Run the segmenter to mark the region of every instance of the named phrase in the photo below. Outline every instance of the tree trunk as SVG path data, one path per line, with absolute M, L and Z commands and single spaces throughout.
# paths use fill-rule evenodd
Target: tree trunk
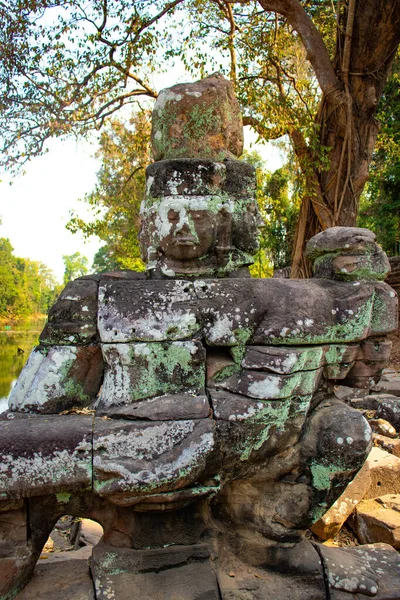
M 310 170 L 312 155 L 310 150 L 301 149 L 302 144 L 297 132 L 292 132 L 291 137 L 301 167 L 307 178 L 309 191 L 304 201 L 296 231 L 291 277 L 310 277 L 310 267 L 304 257 L 305 244 L 313 235 L 331 226 L 355 226 L 360 196 L 368 177 L 368 169 L 379 128 L 379 124 L 375 116 L 379 99 L 382 94 L 400 38 L 400 2 L 391 0 L 349 0 L 340 10 L 336 56 L 333 65 L 337 78 L 337 84 L 324 91 L 316 120 L 321 145 L 329 148 L 329 167 L 326 171 Z

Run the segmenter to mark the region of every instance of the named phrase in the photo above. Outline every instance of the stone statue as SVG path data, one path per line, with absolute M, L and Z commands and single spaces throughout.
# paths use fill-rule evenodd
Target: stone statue
M 329 599 L 395 598 L 397 553 L 388 546 L 338 549 L 315 545 L 305 538 L 305 530 L 333 504 L 363 464 L 371 445 L 371 431 L 362 414 L 336 399 L 333 386 L 339 382 L 363 388 L 378 380 L 391 348 L 384 336 L 397 328 L 397 297 L 384 281 L 389 261 L 367 229 L 332 228 L 310 239 L 307 251 L 316 275 L 312 280 L 251 279 L 247 269 L 257 248 L 260 219 L 256 203 L 254 168 L 236 159 L 243 152 L 241 114 L 230 83 L 218 74 L 192 84 L 181 84 L 161 92 L 154 109 L 152 140 L 156 162 L 148 167 L 140 237 L 147 273 L 117 272 L 83 277 L 67 285 L 49 314 L 49 320 L 10 397 L 10 408 L 0 418 L 0 598 L 11 600 L 28 581 L 43 546 L 57 519 L 64 514 L 93 518 L 105 528 L 102 540 L 93 550 L 91 565 L 96 599 L 174 600 Z

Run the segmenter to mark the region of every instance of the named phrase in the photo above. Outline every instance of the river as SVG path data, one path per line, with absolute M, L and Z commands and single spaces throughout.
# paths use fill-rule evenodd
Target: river
M 25 363 L 26 362 L 33 347 L 38 344 L 38 339 L 46 321 L 46 317 L 45 318 L 29 319 L 21 321 L 0 322 L 0 413 L 7 408 L 7 398 Z

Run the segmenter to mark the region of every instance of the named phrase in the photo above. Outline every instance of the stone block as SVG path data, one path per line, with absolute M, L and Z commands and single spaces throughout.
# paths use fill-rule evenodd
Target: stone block
M 312 525 L 311 530 L 323 540 L 327 540 L 335 536 L 344 523 L 353 512 L 371 486 L 369 467 L 368 463 L 365 464 L 346 488 L 342 494 L 322 517 Z
M 286 448 L 295 444 L 299 438 L 310 407 L 311 396 L 294 397 L 283 400 L 261 401 L 223 391 L 211 390 L 210 395 L 224 459 L 223 468 L 230 471 L 233 460 L 235 470 L 246 461 L 250 459 L 255 462 L 270 454 L 272 450 L 276 453 L 282 452 Z
M 129 598 L 133 600 L 218 600 L 220 597 L 215 576 L 210 564 L 208 550 L 205 545 L 199 544 L 195 546 L 179 546 L 139 551 L 105 546 L 94 548 L 91 565 L 97 600 L 110 600 L 110 598 Z
M 398 372 L 394 371 L 388 371 L 383 374 L 378 383 L 371 389 L 377 392 L 383 392 L 392 396 L 400 397 L 400 376 Z
M 85 559 L 73 558 L 78 552 L 65 552 L 57 554 L 57 560 L 45 561 L 41 561 L 36 567 L 32 578 L 25 588 L 16 596 L 15 600 L 41 600 L 45 598 L 47 600 L 94 600 L 95 598 L 93 585 L 87 560 Z
M 179 394 L 204 395 L 205 375 L 205 350 L 201 343 L 196 341 L 181 342 L 142 343 L 132 344 L 102 344 L 103 355 L 106 365 L 103 385 L 98 400 L 97 407 L 102 413 L 113 407 L 127 405 L 138 400 L 164 395 Z
M 234 94 L 233 85 L 220 74 L 214 74 L 202 80 L 192 83 L 183 83 L 160 91 L 153 110 L 151 141 L 155 161 L 178 158 L 195 158 L 222 161 L 226 158 L 232 158 L 239 157 L 243 150 L 243 130 L 242 119 L 239 104 Z
M 377 447 L 373 447 L 367 459 L 370 469 L 371 485 L 364 497 L 366 499 L 374 498 L 388 494 L 400 494 L 400 458 L 386 452 Z
M 126 505 L 138 503 L 147 496 L 158 493 L 175 491 L 192 485 L 199 481 L 206 469 L 207 461 L 215 450 L 214 422 L 210 419 L 154 422 L 149 423 L 103 420 L 96 417 L 95 422 L 93 454 L 94 476 L 94 490 L 114 503 Z
M 331 227 L 317 234 L 311 238 L 307 244 L 306 250 L 306 254 L 309 259 L 313 260 L 323 255 L 343 251 L 356 254 L 363 254 L 375 249 L 375 242 L 376 238 L 375 234 L 366 228 L 346 227 Z
M 391 454 L 392 454 L 400 459 L 400 439 L 392 439 L 388 437 L 374 433 L 373 438 L 374 445 Z
M 385 420 L 380 418 L 381 419 L 369 419 L 369 423 L 374 433 L 380 434 L 387 437 L 392 438 L 397 437 L 397 433 L 395 429 L 389 422 Z
M 386 395 L 381 399 L 378 409 L 377 407 L 376 417 L 380 419 L 384 419 L 390 423 L 397 432 L 400 432 L 400 397 L 396 396 Z M 400 375 L 399 377 L 399 392 L 400 390 Z M 394 435 L 388 437 L 395 437 Z
M 374 301 L 371 316 L 369 336 L 380 336 L 397 330 L 399 321 L 398 299 L 394 290 L 387 284 L 383 282 L 380 282 L 375 284 Z
M 215 384 L 218 389 L 225 389 L 231 392 L 262 400 L 288 398 L 292 396 L 305 396 L 313 393 L 318 387 L 322 374 L 322 369 L 310 371 L 301 371 L 287 375 L 280 375 L 273 373 L 268 373 L 261 371 L 243 369 L 229 378 Z
M 227 195 L 248 200 L 250 196 L 255 196 L 256 183 L 254 167 L 244 161 L 226 160 L 222 163 L 208 160 L 177 159 L 158 161 L 148 166 L 146 170 L 146 193 L 148 197 L 155 198 L 177 195 L 201 196 L 208 195 Z
M 100 408 L 95 411 L 98 416 L 104 415 L 110 418 L 116 418 L 134 420 L 167 421 L 208 418 L 210 416 L 211 408 L 207 396 L 203 395 L 197 396 L 190 394 L 174 394 L 140 400 L 119 406 L 112 406 L 108 408 Z
M 35 412 L 47 414 L 60 412 L 75 407 L 85 407 L 94 401 L 100 388 L 103 372 L 103 361 L 101 351 L 98 346 L 56 346 L 49 349 L 40 346 L 33 350 L 19 377 L 9 397 L 10 410 L 28 412 Z
M 201 325 L 198 308 L 195 303 L 196 298 L 193 284 L 185 281 L 156 281 L 116 281 L 101 283 L 99 291 L 99 315 L 98 319 L 100 340 L 104 343 L 116 343 L 136 341 L 170 341 L 191 339 L 200 331 Z
M 47 345 L 60 344 L 89 344 L 97 341 L 97 332 L 96 328 L 97 316 L 97 297 L 98 283 L 90 279 L 77 279 L 67 285 L 61 293 L 57 301 L 50 310 L 48 321 L 40 337 L 40 342 Z
M 50 416 L 45 418 L 21 419 L 0 422 L 0 498 L 16 498 L 54 494 L 69 494 L 76 490 L 83 490 L 91 487 L 92 479 L 92 417 L 71 415 L 59 416 Z
M 365 410 L 375 410 L 378 408 L 380 401 L 380 396 L 376 394 L 370 394 L 365 390 L 366 395 L 359 397 L 349 397 L 347 401 L 354 408 Z M 364 390 L 359 390 L 356 388 L 354 388 L 361 392 Z M 353 389 L 352 387 L 347 389 Z
M 363 544 L 370 544 L 380 542 L 389 544 L 395 548 L 400 549 L 400 494 L 388 494 L 372 499 L 363 500 L 356 508 L 355 513 L 351 521 L 351 526 L 360 542 Z

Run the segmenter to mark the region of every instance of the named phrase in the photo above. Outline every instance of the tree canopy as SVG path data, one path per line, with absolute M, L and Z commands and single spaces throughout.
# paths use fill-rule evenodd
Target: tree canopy
M 22 317 L 34 314 L 45 314 L 56 299 L 61 290 L 51 270 L 44 264 L 15 256 L 10 241 L 6 238 L 0 238 L 0 318 Z
M 65 255 L 62 257 L 64 262 L 64 274 L 63 281 L 64 285 L 77 278 L 86 275 L 88 272 L 88 259 L 79 252 L 77 252 L 71 255 Z

